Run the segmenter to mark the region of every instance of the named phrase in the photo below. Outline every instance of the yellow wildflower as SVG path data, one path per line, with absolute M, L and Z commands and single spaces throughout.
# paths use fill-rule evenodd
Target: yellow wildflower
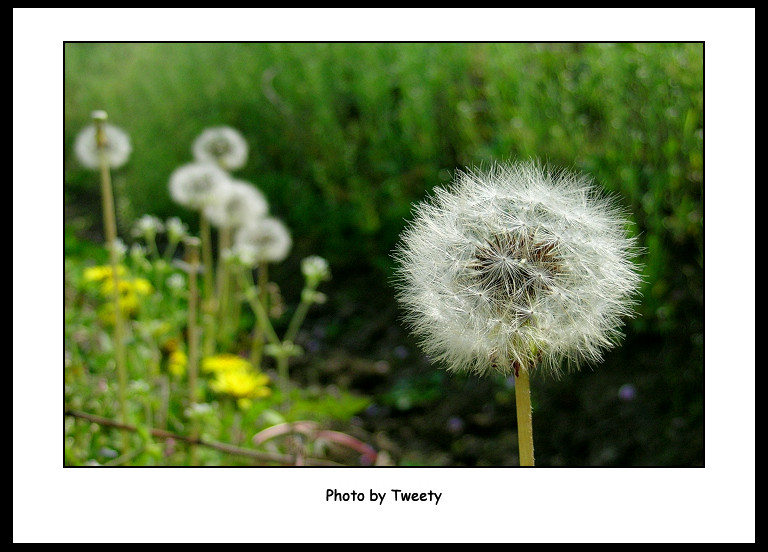
M 144 296 L 151 294 L 153 290 L 151 283 L 147 280 L 143 278 L 133 278 L 131 279 L 121 279 L 119 282 L 119 288 L 121 295 L 132 294 L 136 294 Z M 114 289 L 114 279 L 110 277 L 104 280 L 100 288 L 101 293 L 105 296 L 111 295 Z
M 223 353 L 206 357 L 201 361 L 201 367 L 204 372 L 215 373 L 237 371 L 249 371 L 252 367 L 251 363 L 242 357 L 232 354 Z
M 170 354 L 168 361 L 168 371 L 175 376 L 182 376 L 186 370 L 188 359 L 184 351 L 177 349 Z
M 95 266 L 89 267 L 84 270 L 83 277 L 86 282 L 90 282 L 101 281 L 107 279 L 111 279 L 113 274 L 111 266 L 107 265 L 101 265 L 99 266 Z M 118 265 L 118 276 L 123 276 L 126 272 L 126 268 L 122 265 Z
M 271 394 L 271 390 L 267 386 L 269 379 L 265 374 L 256 374 L 249 372 L 237 370 L 226 371 L 218 372 L 214 380 L 211 384 L 211 387 L 215 392 L 230 395 L 238 399 L 255 398 L 265 397 Z

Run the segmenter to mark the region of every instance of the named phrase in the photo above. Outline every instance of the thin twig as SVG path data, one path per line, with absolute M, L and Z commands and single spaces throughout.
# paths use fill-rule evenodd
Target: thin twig
M 181 435 L 157 428 L 150 428 L 149 432 L 154 437 L 164 439 L 172 439 L 195 445 L 208 447 L 229 454 L 249 457 L 264 462 L 272 462 L 287 465 L 295 465 L 296 458 L 291 455 L 258 451 L 235 446 L 229 444 Z M 74 410 L 66 410 L 64 415 L 86 420 L 100 425 L 133 432 L 138 431 L 136 427 L 112 419 Z M 340 466 L 340 464 L 327 460 L 312 458 L 304 458 L 305 465 L 324 466 Z

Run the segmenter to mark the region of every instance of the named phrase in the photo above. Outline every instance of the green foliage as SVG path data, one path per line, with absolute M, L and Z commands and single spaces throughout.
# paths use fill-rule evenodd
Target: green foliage
M 200 429 L 200 437 L 209 442 L 222 442 L 248 448 L 250 438 L 260 431 L 285 422 L 310 422 L 323 428 L 348 427 L 351 419 L 369 405 L 370 399 L 335 386 L 286 389 L 273 381 L 266 384 L 266 393 L 245 399 L 230 389 L 223 391 L 215 386 L 215 374 L 202 370 L 197 379 L 197 403 L 190 409 L 187 364 L 187 290 L 169 283 L 173 277 L 190 276 L 161 259 L 132 253 L 121 264 L 120 279 L 123 292 L 126 319 L 124 341 L 126 346 L 128 423 L 138 429 L 130 434 L 130 449 L 124 455 L 120 431 L 71 416 L 65 417 L 65 465 L 184 465 L 188 463 L 188 447 L 171 439 L 157 439 L 150 434 L 151 427 L 188 437 L 193 423 Z M 64 392 L 66 409 L 115 420 L 120 419 L 119 392 L 115 369 L 115 350 L 112 331 L 114 322 L 110 289 L 105 289 L 112 273 L 103 248 L 77 238 L 73 229 L 67 228 L 65 272 L 65 352 Z M 210 449 L 200 450 L 199 461 L 202 465 L 253 465 L 252 461 Z M 265 358 L 262 366 L 254 367 L 241 355 L 233 355 L 248 366 L 247 373 L 256 376 L 275 370 Z M 182 352 L 179 370 L 174 370 L 174 356 Z
M 414 201 L 421 200 L 433 186 L 449 181 L 454 169 L 511 157 L 534 157 L 589 172 L 627 206 L 645 252 L 646 287 L 635 331 L 669 332 L 682 323 L 686 332 L 701 332 L 703 303 L 703 44 L 615 44 L 288 43 L 70 44 L 65 45 L 65 177 L 68 203 L 93 205 L 99 193 L 92 174 L 83 170 L 71 155 L 75 133 L 88 123 L 91 110 L 106 109 L 112 121 L 130 132 L 136 154 L 115 177 L 119 221 L 126 222 L 145 212 L 164 217 L 177 213 L 166 192 L 169 174 L 191 158 L 191 141 L 206 127 L 225 123 L 241 131 L 251 146 L 250 162 L 236 175 L 253 182 L 269 196 L 273 212 L 284 218 L 296 236 L 296 256 L 314 252 L 327 257 L 336 270 L 390 274 L 390 254 Z M 186 212 L 186 222 L 197 222 Z
M 428 374 L 423 374 L 400 379 L 392 387 L 387 393 L 382 396 L 382 403 L 403 411 L 427 406 L 442 396 L 444 389 L 446 376 L 444 372 L 432 371 Z

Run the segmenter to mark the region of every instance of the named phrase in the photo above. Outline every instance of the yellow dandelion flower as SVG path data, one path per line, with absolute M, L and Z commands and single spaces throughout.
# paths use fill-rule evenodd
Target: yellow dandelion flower
M 201 365 L 202 371 L 210 373 L 215 373 L 237 371 L 249 371 L 252 367 L 251 363 L 242 357 L 233 354 L 223 353 L 203 358 Z
M 120 309 L 123 314 L 130 317 L 134 315 L 138 312 L 140 305 L 138 298 L 135 294 L 129 293 L 121 296 L 119 300 Z
M 144 296 L 150 295 L 154 289 L 151 283 L 147 279 L 143 278 L 136 278 L 132 280 L 133 291 L 138 294 Z
M 94 266 L 86 268 L 83 273 L 83 277 L 86 282 L 93 282 L 111 279 L 113 274 L 111 266 L 107 265 L 101 265 L 99 266 Z M 123 276 L 126 272 L 126 268 L 122 265 L 118 265 L 118 276 Z
M 173 375 L 179 377 L 185 373 L 187 366 L 188 359 L 185 352 L 177 349 L 172 352 L 169 356 L 168 363 L 168 371 Z
M 211 389 L 218 393 L 229 395 L 237 399 L 252 399 L 265 397 L 271 394 L 271 390 L 267 385 L 270 379 L 264 374 L 256 374 L 249 372 L 237 370 L 217 372 L 215 378 L 211 383 Z
M 134 278 L 130 279 L 121 279 L 119 282 L 119 290 L 122 295 L 133 294 L 144 296 L 151 294 L 153 290 L 151 283 L 147 280 L 143 278 Z M 100 288 L 101 293 L 106 296 L 111 295 L 114 289 L 114 280 L 110 277 L 104 280 Z

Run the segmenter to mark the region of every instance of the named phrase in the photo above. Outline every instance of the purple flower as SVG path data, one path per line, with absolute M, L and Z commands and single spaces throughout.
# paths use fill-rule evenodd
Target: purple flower
M 620 400 L 625 401 L 631 401 L 635 399 L 637 395 L 637 391 L 636 387 L 632 384 L 627 383 L 621 386 L 618 391 L 618 396 Z

